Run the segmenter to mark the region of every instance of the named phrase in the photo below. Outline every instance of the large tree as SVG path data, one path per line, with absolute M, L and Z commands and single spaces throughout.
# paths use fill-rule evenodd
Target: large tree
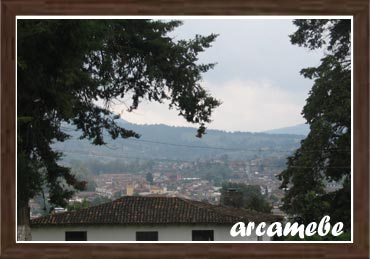
M 351 20 L 345 19 L 340 20 L 336 19 L 324 20 L 310 19 L 312 20 L 295 20 L 294 23 L 299 29 L 290 36 L 293 44 L 306 47 L 312 50 L 317 49 L 324 49 L 325 53 L 319 66 L 306 68 L 300 72 L 304 77 L 315 80 L 302 112 L 310 127 L 310 133 L 301 143 L 300 147 L 293 155 L 288 158 L 287 167 L 279 176 L 282 181 L 281 187 L 286 190 L 283 209 L 291 215 L 302 217 L 305 222 L 318 221 L 325 215 L 331 216 L 334 221 L 343 221 L 346 229 L 350 229 L 351 207 L 351 40 Z M 335 191 L 328 191 L 327 184 L 332 182 L 341 186 Z
M 233 206 L 236 204 L 228 204 L 228 201 L 224 199 L 229 189 L 232 188 L 241 193 L 241 207 L 249 210 L 267 213 L 271 213 L 272 207 L 266 199 L 266 195 L 262 195 L 261 191 L 261 187 L 258 185 L 247 185 L 243 183 L 226 182 L 222 184 L 220 203 L 227 206 Z
M 137 133 L 119 126 L 115 121 L 119 117 L 111 113 L 109 108 L 113 101 L 129 97 L 132 101 L 129 107 L 129 111 L 136 109 L 142 99 L 159 102 L 168 101 L 169 107 L 174 109 L 189 122 L 200 125 L 196 136 L 201 137 L 205 132 L 205 123 L 210 122 L 211 113 L 220 103 L 215 99 L 200 85 L 201 75 L 212 68 L 215 64 L 199 64 L 198 54 L 208 48 L 215 39 L 217 35 L 202 36 L 198 35 L 189 40 L 176 40 L 167 35 L 182 23 L 179 21 L 131 20 L 17 20 L 17 123 L 17 145 L 18 161 L 17 180 L 18 239 L 30 240 L 28 201 L 46 187 L 50 203 L 64 207 L 74 191 L 84 189 L 86 183 L 77 180 L 67 167 L 61 166 L 58 162 L 62 154 L 53 150 L 50 145 L 56 141 L 65 141 L 69 136 L 63 130 L 63 124 L 68 123 L 82 132 L 81 138 L 88 138 L 93 144 L 100 145 L 105 144 L 103 136 L 106 132 L 113 138 L 140 137 Z

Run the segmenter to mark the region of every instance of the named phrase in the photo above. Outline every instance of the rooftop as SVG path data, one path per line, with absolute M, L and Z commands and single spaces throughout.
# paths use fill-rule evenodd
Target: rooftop
M 114 201 L 83 209 L 77 211 L 61 213 L 37 218 L 31 220 L 31 226 L 52 225 L 85 225 L 108 224 L 206 224 L 234 224 L 241 221 L 246 222 L 252 221 L 258 223 L 263 221 L 267 222 L 282 221 L 280 216 L 227 207 L 219 205 L 214 205 L 187 199 L 176 197 L 152 197 L 130 196 L 125 196 Z

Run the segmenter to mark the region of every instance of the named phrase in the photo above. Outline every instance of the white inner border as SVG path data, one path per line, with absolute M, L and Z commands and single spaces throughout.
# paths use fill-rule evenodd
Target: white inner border
M 16 16 L 16 30 L 15 34 L 16 40 L 16 60 L 15 64 L 16 84 L 16 92 L 15 101 L 16 105 L 15 109 L 17 115 L 17 21 L 20 19 L 94 19 L 160 19 L 197 20 L 195 19 L 204 20 L 221 20 L 219 19 L 232 20 L 243 19 L 247 20 L 252 19 L 257 20 L 288 19 L 351 19 L 351 62 L 352 66 L 351 73 L 351 241 L 270 241 L 213 241 L 209 242 L 195 241 L 155 241 L 157 242 L 146 241 L 71 241 L 17 241 L 17 217 L 16 218 L 15 233 L 16 243 L 79 243 L 83 244 L 90 243 L 215 243 L 213 244 L 222 243 L 284 243 L 282 244 L 291 243 L 296 243 L 300 244 L 309 243 L 322 243 L 326 244 L 331 243 L 353 243 L 353 172 L 353 103 L 353 71 L 354 67 L 353 58 L 353 16 L 341 16 L 337 15 L 331 16 L 316 15 L 306 16 L 149 16 L 100 16 L 92 16 L 56 15 L 52 16 L 48 15 L 32 16 L 26 16 Z M 15 183 L 16 191 L 15 195 L 17 201 L 17 134 L 15 134 L 16 160 L 16 172 Z M 15 206 L 16 214 L 17 215 L 17 206 Z M 17 119 L 16 121 L 16 130 L 17 128 Z

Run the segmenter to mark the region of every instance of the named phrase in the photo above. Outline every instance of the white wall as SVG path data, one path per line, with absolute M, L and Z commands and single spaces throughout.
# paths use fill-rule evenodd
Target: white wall
M 158 237 L 159 241 L 192 241 L 192 230 L 214 230 L 214 241 L 257 241 L 257 236 L 243 237 L 238 236 L 236 237 L 230 237 L 230 230 L 232 226 L 208 225 L 141 225 L 133 226 L 135 225 L 125 226 L 120 225 L 112 226 L 107 225 L 103 226 L 82 226 L 78 227 L 62 226 L 34 227 L 31 229 L 32 237 L 32 241 L 65 241 L 65 231 L 87 231 L 87 241 L 136 241 L 136 231 L 158 231 Z M 270 237 L 264 236 L 262 241 L 268 241 Z

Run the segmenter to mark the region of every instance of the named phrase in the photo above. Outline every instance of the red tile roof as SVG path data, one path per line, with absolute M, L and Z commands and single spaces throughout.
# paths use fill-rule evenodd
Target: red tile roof
M 282 217 L 274 215 L 248 211 L 243 209 L 232 208 L 219 205 L 213 205 L 201 202 L 175 197 L 153 197 L 131 196 L 126 196 L 111 202 L 71 212 L 60 213 L 34 219 L 31 220 L 31 225 L 49 225 L 102 224 L 234 224 L 241 221 L 246 222 L 252 221 L 258 223 L 263 221 L 268 222 L 281 221 Z

